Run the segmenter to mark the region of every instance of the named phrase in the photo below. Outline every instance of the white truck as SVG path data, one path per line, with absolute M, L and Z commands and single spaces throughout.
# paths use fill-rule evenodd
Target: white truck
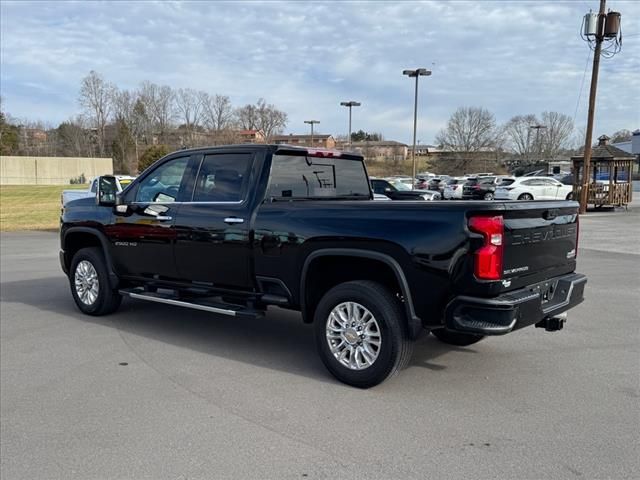
M 89 183 L 89 187 L 85 190 L 75 189 L 62 191 L 61 196 L 61 203 L 63 206 L 73 200 L 84 198 L 95 197 L 96 195 L 98 176 Z M 123 191 L 136 177 L 124 175 L 115 175 L 118 192 Z

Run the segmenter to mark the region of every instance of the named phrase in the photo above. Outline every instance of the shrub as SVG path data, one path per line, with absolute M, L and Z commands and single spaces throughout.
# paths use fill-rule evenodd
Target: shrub
M 138 170 L 140 173 L 161 158 L 170 153 L 169 147 L 165 145 L 154 145 L 147 149 L 141 156 L 138 161 Z

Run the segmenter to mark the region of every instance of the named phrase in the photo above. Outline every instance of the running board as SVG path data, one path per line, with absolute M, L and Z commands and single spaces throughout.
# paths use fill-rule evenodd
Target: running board
M 120 289 L 119 293 L 135 299 L 171 305 L 214 313 L 230 316 L 249 318 L 258 318 L 263 316 L 263 312 L 238 305 L 211 302 L 204 300 L 197 299 L 184 300 L 172 295 L 152 292 L 146 292 L 140 289 Z

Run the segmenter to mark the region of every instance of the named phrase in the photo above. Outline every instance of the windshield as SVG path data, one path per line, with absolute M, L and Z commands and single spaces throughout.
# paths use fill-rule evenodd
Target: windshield
M 388 182 L 398 190 L 403 191 L 410 191 L 411 187 L 399 180 L 395 180 L 393 179 Z
M 267 197 L 272 199 L 283 198 L 332 198 L 355 197 L 370 198 L 370 190 L 364 166 L 362 161 L 349 159 L 316 157 L 297 155 L 274 155 L 272 163 L 271 172 Z

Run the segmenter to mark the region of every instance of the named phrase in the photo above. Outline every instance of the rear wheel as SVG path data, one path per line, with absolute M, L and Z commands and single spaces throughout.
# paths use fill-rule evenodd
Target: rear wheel
M 71 292 L 77 306 L 83 313 L 96 316 L 108 314 L 117 310 L 120 305 L 122 298 L 111 286 L 107 268 L 102 251 L 96 247 L 80 249 L 72 259 L 69 277 Z
M 431 331 L 432 334 L 442 342 L 447 344 L 459 346 L 466 346 L 474 344 L 482 340 L 484 337 L 483 335 L 479 335 L 456 332 L 450 331 L 443 328 L 441 329 L 436 329 Z
M 321 358 L 328 370 L 340 381 L 359 388 L 368 388 L 379 384 L 405 366 L 411 358 L 413 343 L 409 338 L 401 304 L 387 288 L 375 282 L 369 281 L 352 281 L 338 285 L 327 292 L 318 304 L 314 316 L 316 344 Z
M 573 192 L 569 192 L 566 197 L 566 200 L 573 200 L 574 197 Z
M 527 201 L 529 200 L 533 200 L 533 196 L 531 194 L 527 193 L 522 193 L 518 198 L 518 200 L 523 200 Z
M 492 192 L 489 192 L 485 193 L 485 194 L 483 198 L 485 198 L 483 199 L 489 201 L 494 199 L 494 194 Z

